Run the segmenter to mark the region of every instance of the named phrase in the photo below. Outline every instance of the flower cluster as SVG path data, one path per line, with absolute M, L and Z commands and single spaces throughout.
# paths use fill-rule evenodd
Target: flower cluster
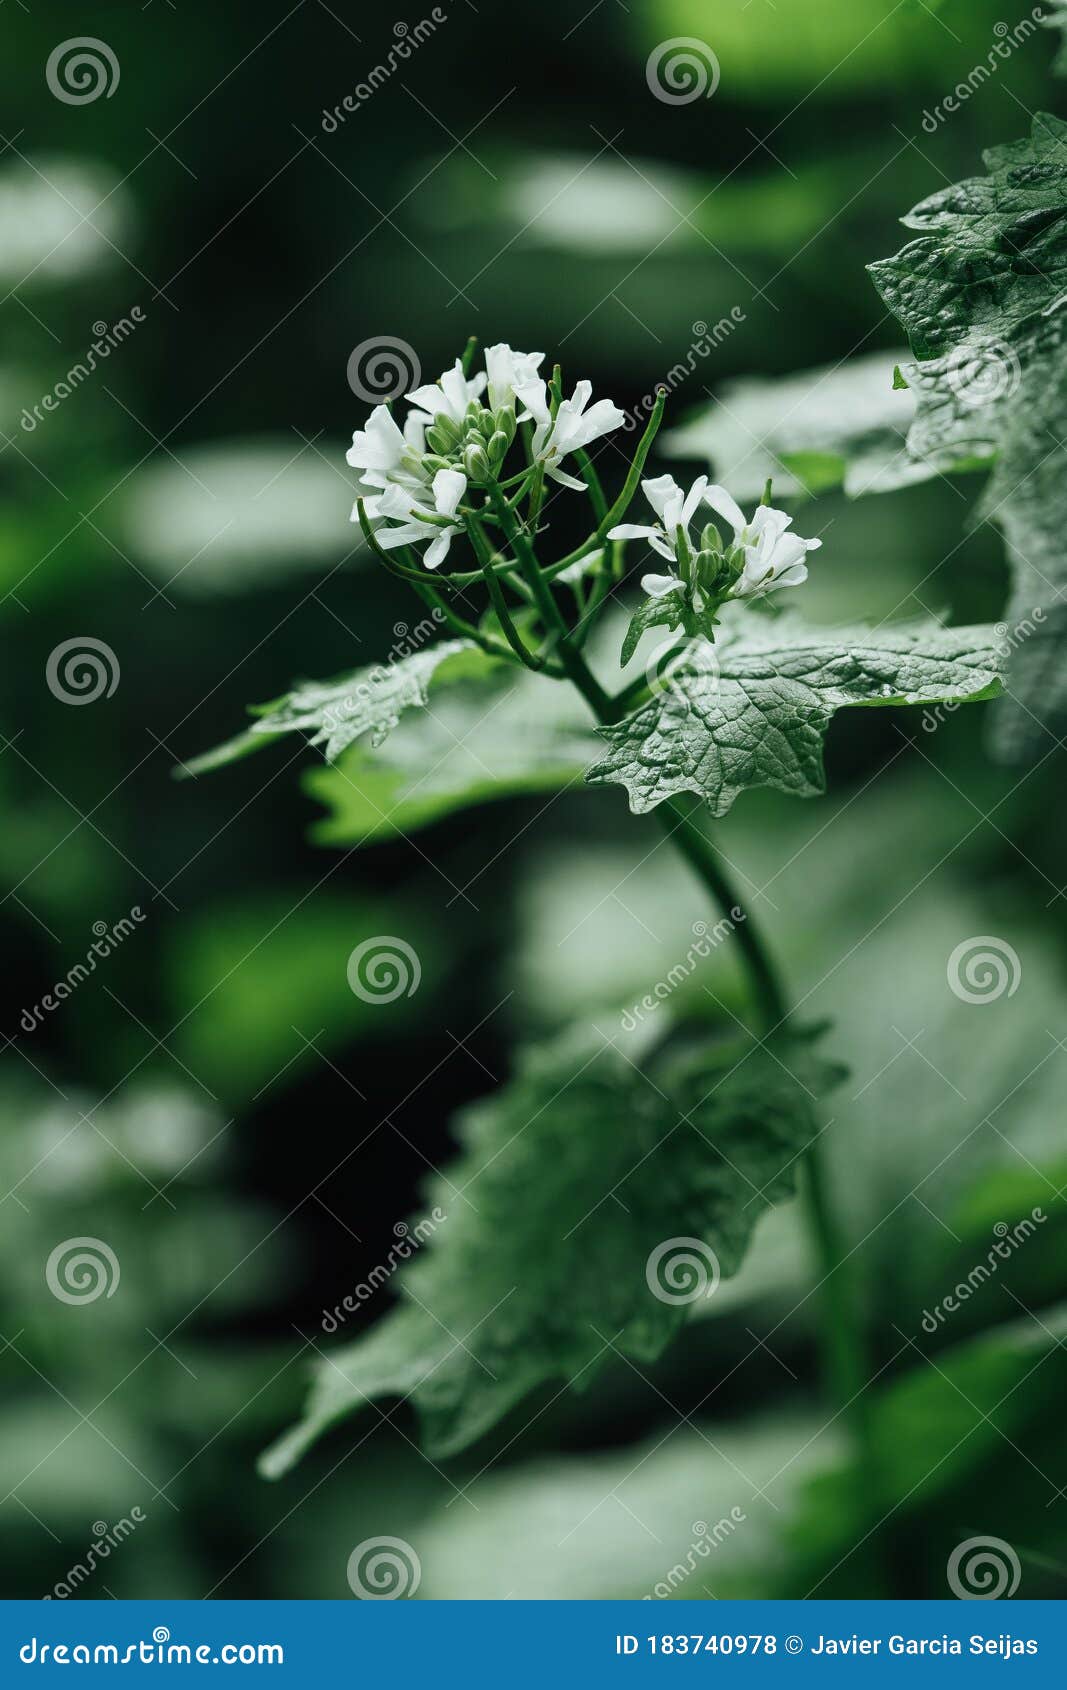
M 626 415 L 608 399 L 590 405 L 591 383 L 580 380 L 569 400 L 552 393 L 539 372 L 545 354 L 517 352 L 504 342 L 486 349 L 485 370 L 469 377 L 460 359 L 434 384 L 420 386 L 407 396 L 412 407 L 401 429 L 385 404 L 372 411 L 365 429 L 355 432 L 346 462 L 362 473 L 358 491 L 379 546 L 386 550 L 430 541 L 422 561 L 429 570 L 440 566 L 462 525 L 456 514 L 469 485 L 480 486 L 498 478 L 520 422 L 533 424 L 529 448 L 532 469 L 578 491 L 584 485 L 561 468 L 562 459 L 623 424 Z M 351 519 L 358 521 L 358 502 Z
M 645 539 L 657 553 L 675 566 L 676 573 L 644 575 L 642 589 L 654 600 L 681 594 L 698 614 L 724 600 L 762 595 L 780 587 L 800 585 L 807 579 L 806 554 L 822 546 L 819 539 L 806 540 L 788 532 L 793 519 L 769 504 L 769 491 L 749 522 L 730 494 L 721 486 L 708 484 L 707 477 L 699 477 L 686 494 L 669 474 L 642 482 L 642 488 L 658 519 L 654 525 L 620 524 L 608 531 L 609 540 Z M 733 540 L 726 545 L 714 523 L 706 524 L 694 551 L 689 528 L 701 503 L 712 509 L 733 528 Z

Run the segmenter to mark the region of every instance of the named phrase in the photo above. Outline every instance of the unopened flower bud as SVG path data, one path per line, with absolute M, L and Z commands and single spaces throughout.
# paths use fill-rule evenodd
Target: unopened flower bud
M 448 459 L 438 455 L 428 454 L 421 461 L 424 467 L 434 473 L 440 470 L 455 468 L 454 464 Z
M 490 460 L 485 448 L 479 444 L 470 444 L 464 449 L 463 459 L 465 471 L 469 481 L 479 483 L 486 481 L 490 475 Z
M 427 444 L 433 452 L 439 455 L 446 455 L 453 451 L 458 443 L 456 439 L 435 424 L 427 429 L 425 438 Z
M 515 410 L 509 406 L 503 406 L 493 413 L 493 419 L 495 431 L 504 433 L 509 447 L 515 437 L 517 426 Z
M 701 535 L 701 552 L 709 551 L 722 554 L 723 548 L 721 536 L 715 524 L 709 522 L 703 529 Z
M 445 412 L 440 412 L 435 414 L 433 421 L 433 429 L 444 438 L 446 444 L 443 450 L 450 451 L 460 444 L 463 429 Z
M 703 588 L 713 597 L 720 597 L 726 594 L 739 576 L 744 558 L 724 557 L 721 550 L 704 547 L 699 553 L 696 562 L 696 578 Z
M 497 430 L 491 437 L 488 443 L 488 456 L 493 466 L 497 467 L 502 462 L 508 451 L 509 441 L 505 432 Z

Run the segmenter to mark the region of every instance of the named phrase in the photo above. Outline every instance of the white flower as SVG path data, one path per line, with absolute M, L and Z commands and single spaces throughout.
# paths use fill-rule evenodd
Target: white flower
M 429 493 L 432 497 L 432 506 L 422 502 L 410 492 L 392 482 L 379 496 L 364 500 L 367 515 L 376 526 L 376 540 L 384 550 L 428 540 L 432 541 L 423 557 L 426 568 L 435 569 L 445 560 L 454 536 L 463 531 L 460 523 L 445 525 L 427 518 L 433 516 L 450 518 L 455 516 L 458 505 L 466 489 L 466 478 L 460 471 L 444 469 L 435 473 Z M 395 520 L 400 526 L 393 527 L 376 525 Z
M 485 360 L 488 379 L 488 403 L 491 410 L 513 405 L 518 388 L 537 383 L 537 372 L 544 358 L 544 353 L 524 353 L 515 351 L 504 342 L 486 349 Z
M 585 483 L 559 469 L 560 460 L 569 453 L 588 446 L 591 442 L 621 425 L 625 420 L 625 414 L 609 400 L 598 400 L 587 412 L 586 407 L 592 393 L 591 382 L 579 380 L 571 398 L 561 402 L 555 420 L 551 417 L 545 383 L 540 379 L 524 384 L 516 390 L 516 398 L 527 408 L 522 420 L 534 420 L 535 426 L 532 447 L 533 456 L 544 464 L 548 475 L 558 482 L 580 492 L 585 490 Z
M 365 429 L 354 432 L 352 445 L 346 454 L 346 460 L 350 466 L 361 471 L 361 486 L 364 490 L 374 488 L 383 489 L 392 482 L 413 488 L 425 483 L 428 479 L 418 462 L 424 450 L 425 419 L 419 412 L 409 414 L 402 432 L 385 405 L 379 405 L 371 413 Z
M 785 512 L 766 505 L 758 506 L 750 523 L 729 493 L 722 486 L 712 485 L 705 493 L 706 502 L 733 526 L 734 544 L 742 548 L 745 560 L 742 572 L 732 589 L 731 596 L 738 598 L 764 593 L 781 587 L 799 585 L 807 579 L 808 571 L 804 560 L 807 552 L 817 549 L 823 544 L 820 539 L 806 540 L 787 532 L 793 520 Z
M 464 375 L 461 362 L 458 358 L 453 368 L 444 372 L 438 385 L 423 385 L 407 396 L 411 404 L 428 414 L 429 420 L 443 412 L 457 424 L 463 424 L 470 400 L 477 400 L 485 389 L 487 377 L 484 371 L 469 379 Z
M 613 540 L 646 539 L 655 551 L 672 563 L 678 562 L 678 540 L 680 535 L 687 549 L 689 526 L 698 506 L 705 497 L 707 478 L 701 475 L 686 494 L 669 474 L 643 481 L 642 488 L 660 521 L 652 526 L 621 524 L 609 531 L 608 538 Z M 648 574 L 641 579 L 642 588 L 650 597 L 660 598 L 685 586 L 679 576 Z

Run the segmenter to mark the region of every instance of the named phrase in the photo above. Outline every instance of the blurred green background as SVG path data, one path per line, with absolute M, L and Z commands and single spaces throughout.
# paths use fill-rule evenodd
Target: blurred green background
M 254 1457 L 297 1410 L 324 1314 L 386 1257 L 427 1169 L 447 1157 L 451 1112 L 506 1078 L 519 1041 L 640 995 L 686 948 L 699 897 L 616 791 L 505 801 L 357 853 L 308 840 L 323 809 L 298 777 L 312 762 L 292 745 L 222 775 L 176 784 L 172 766 L 235 731 L 245 703 L 385 655 L 414 606 L 355 543 L 345 443 L 366 412 L 345 377 L 353 348 L 388 335 L 410 343 L 430 378 L 475 335 L 544 350 L 628 408 L 685 358 L 700 324 L 743 315 L 670 401 L 675 428 L 746 376 L 779 376 L 899 346 L 863 266 L 904 243 L 896 218 L 937 187 L 979 172 L 981 148 L 1025 133 L 1030 110 L 1064 108 L 1041 30 L 933 134 L 922 119 L 992 49 L 1003 0 L 928 7 L 900 0 L 605 0 L 522 8 L 457 0 L 403 66 L 331 132 L 321 121 L 424 15 L 342 5 L 155 0 L 147 6 L 5 7 L 0 195 L 0 516 L 2 885 L 0 1553 L 5 1596 L 44 1596 L 135 1507 L 145 1519 L 77 1591 L 84 1596 L 348 1597 L 346 1559 L 365 1537 L 403 1535 L 423 1562 L 422 1596 L 632 1596 L 652 1591 L 711 1523 L 739 1509 L 745 1520 L 672 1591 L 677 1597 L 868 1594 L 840 1428 L 820 1399 L 810 1263 L 792 1211 L 764 1223 L 749 1263 L 646 1380 L 620 1361 L 580 1395 L 546 1393 L 446 1471 L 420 1458 L 406 1407 L 342 1426 L 278 1486 L 255 1477 Z M 879 1374 L 871 1409 L 893 1504 L 876 1546 L 892 1593 L 943 1596 L 947 1555 L 963 1537 L 994 1532 L 1017 1549 L 1024 1595 L 1066 1595 L 1064 1261 L 1062 757 L 1055 746 L 1033 772 L 993 765 L 979 708 L 928 732 L 901 712 L 846 712 L 829 736 L 830 798 L 809 806 L 764 792 L 743 797 L 720 835 L 812 1014 L 837 1020 L 833 1046 L 852 1066 L 828 1135 Z M 824 536 L 808 606 L 822 619 L 944 609 L 960 620 L 997 619 L 1007 587 L 1001 542 L 989 525 L 965 533 L 976 485 L 961 478 L 853 502 L 831 489 L 805 508 L 803 530 Z M 375 933 L 403 934 L 422 959 L 420 993 L 387 1015 L 347 989 L 348 952 Z M 1050 1222 L 918 1357 L 921 1315 L 1034 1204 Z M 962 938 L 1000 934 L 1023 960 L 1019 992 L 979 1010 L 947 991 L 944 960 Z M 107 1239 L 122 1267 L 115 1294 L 78 1307 L 48 1294 L 44 1267 L 59 1242 Z M 73 31 L 106 41 L 121 70 L 111 94 L 81 105 L 54 98 L 45 79 L 49 53 Z M 715 97 L 672 106 L 649 92 L 648 55 L 678 35 L 706 41 L 722 69 Z M 122 672 L 112 695 L 72 708 L 45 684 L 50 653 L 82 636 L 106 642 Z M 72 997 L 27 1030 L 24 1014 L 134 907 L 145 917 Z M 90 377 L 30 429 L 23 422 L 108 323 L 143 318 Z M 732 959 L 715 955 L 704 981 L 739 1008 Z M 617 481 L 626 439 L 600 462 Z M 390 1304 L 386 1286 L 349 1331 Z

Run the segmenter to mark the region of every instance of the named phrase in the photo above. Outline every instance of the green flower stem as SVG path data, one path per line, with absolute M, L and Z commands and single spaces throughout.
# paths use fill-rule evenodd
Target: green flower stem
M 482 566 L 483 575 L 493 608 L 509 645 L 524 666 L 536 673 L 547 669 L 546 657 L 527 649 L 514 622 L 499 580 L 491 567 L 492 551 L 487 537 L 477 518 L 470 517 L 467 524 L 472 546 Z M 563 670 L 556 670 L 556 676 L 562 676 Z
M 877 1517 L 882 1487 L 868 1397 L 870 1371 L 862 1319 L 847 1271 L 848 1252 L 827 1188 L 818 1139 L 808 1150 L 802 1195 L 817 1266 L 823 1309 L 820 1334 L 827 1394 L 850 1429 L 855 1455 L 858 1518 Z M 758 928 L 741 901 L 698 819 L 705 807 L 696 795 L 686 794 L 666 799 L 655 812 L 665 833 L 724 912 L 738 911 L 733 932 L 745 961 L 763 1036 L 768 1036 L 788 1022 L 789 1012 L 784 983 Z M 865 1596 L 882 1595 L 886 1583 L 873 1545 L 864 1556 Z M 598 710 L 588 689 L 580 687 L 603 725 L 618 720 L 625 712 L 625 693 Z M 579 667 L 589 675 L 584 659 L 575 653 Z
M 575 451 L 575 458 L 582 476 L 587 486 L 598 526 L 603 522 L 608 513 L 607 503 L 599 476 L 589 455 L 583 448 Z
M 877 1520 L 881 1484 L 867 1391 L 871 1374 L 863 1323 L 847 1268 L 848 1252 L 827 1185 L 821 1143 L 817 1137 L 807 1152 L 801 1192 L 814 1253 L 822 1303 L 821 1339 L 823 1371 L 827 1395 L 849 1426 L 855 1453 L 860 1514 L 872 1513 Z M 785 1025 L 789 1014 L 783 981 L 750 914 L 746 914 L 714 849 L 695 818 L 704 806 L 694 795 L 666 799 L 656 812 L 666 833 L 724 910 L 740 912 L 733 930 L 745 959 L 765 1036 Z M 883 1593 L 882 1572 L 872 1551 L 865 1557 L 866 1596 Z
M 426 606 L 438 611 L 450 629 L 457 634 L 472 641 L 488 654 L 503 658 L 509 662 L 514 661 L 512 652 L 507 645 L 497 641 L 455 613 L 425 576 L 412 569 L 406 568 L 395 562 L 379 544 L 367 517 L 363 499 L 358 499 L 357 504 L 359 522 L 368 544 L 389 572 L 409 581 Z
M 667 836 L 705 884 L 718 904 L 727 912 L 739 910 L 733 931 L 747 964 L 763 1034 L 770 1034 L 787 1020 L 788 1012 L 783 985 L 756 923 L 746 912 L 721 865 L 718 854 L 696 819 L 706 809 L 701 800 L 692 793 L 666 799 L 656 810 L 656 815 Z
M 638 445 L 622 490 L 612 506 L 608 509 L 595 530 L 577 549 L 551 566 L 545 573 L 550 578 L 603 544 L 610 529 L 621 521 L 634 497 L 647 459 L 661 422 L 667 398 L 666 390 L 660 390 L 646 428 Z
M 490 483 L 489 491 L 491 502 L 541 612 L 549 638 L 555 634 L 559 661 L 567 675 L 589 704 L 594 714 L 602 721 L 610 720 L 611 701 L 571 642 L 566 622 L 541 569 L 526 531 L 517 521 L 504 496 Z

